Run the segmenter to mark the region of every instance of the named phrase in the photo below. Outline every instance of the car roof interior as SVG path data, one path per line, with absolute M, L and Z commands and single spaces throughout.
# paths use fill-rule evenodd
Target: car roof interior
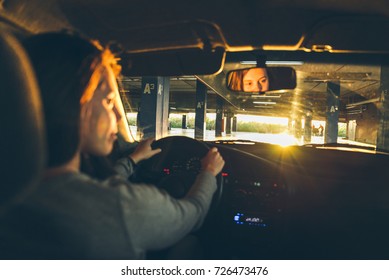
M 101 41 L 121 53 L 124 81 L 131 93 L 132 103 L 136 104 L 140 97 L 140 77 L 153 75 L 172 76 L 170 88 L 173 102 L 182 104 L 181 112 L 193 108 L 197 77 L 209 85 L 209 108 L 215 108 L 215 94 L 222 96 L 236 112 L 254 113 L 256 109 L 252 104 L 253 97 L 247 94 L 237 95 L 225 89 L 225 74 L 232 69 L 241 68 L 240 61 L 255 60 L 255 56 L 265 55 L 267 60 L 304 60 L 304 65 L 296 66 L 298 91 L 307 96 L 309 106 L 313 106 L 315 115 L 324 117 L 325 109 L 315 105 L 314 99 L 321 100 L 326 98 L 326 81 L 332 78 L 342 81 L 344 104 L 363 102 L 377 98 L 374 94 L 380 83 L 380 66 L 387 61 L 389 46 L 389 36 L 382 36 L 389 27 L 389 8 L 385 1 L 340 1 L 278 0 L 256 1 L 188 1 L 184 4 L 180 1 L 98 1 L 59 0 L 47 2 L 42 0 L 20 1 L 21 0 L 0 1 L 0 18 L 10 29 L 13 25 L 21 35 L 62 30 L 72 30 Z M 292 91 L 285 91 L 279 106 L 286 106 L 295 97 Z M 352 65 L 367 62 L 377 63 L 359 71 Z M 269 106 L 261 111 L 265 115 L 280 115 Z M 334 69 L 341 69 L 341 75 L 334 73 Z M 316 64 L 326 59 L 326 64 Z M 217 76 L 206 78 L 209 73 Z
M 76 30 L 92 38 L 97 38 L 103 42 L 117 41 L 129 52 L 138 52 L 173 49 L 194 46 L 223 47 L 228 51 L 239 51 L 256 49 L 277 50 L 295 50 L 300 49 L 322 51 L 326 50 L 339 51 L 388 51 L 389 39 L 385 36 L 375 36 L 388 28 L 389 23 L 386 17 L 389 13 L 389 8 L 384 0 L 378 1 L 359 1 L 357 6 L 353 0 L 339 1 L 314 1 L 300 0 L 291 2 L 282 0 L 252 1 L 187 1 L 184 6 L 181 1 L 123 1 L 117 0 L 108 2 L 100 0 L 94 1 L 60 0 L 47 2 L 42 0 L 23 1 L 19 0 L 1 1 L 1 15 L 15 24 L 33 33 L 65 29 Z M 367 29 L 372 32 L 360 34 Z M 154 9 L 147 9 L 151 4 Z

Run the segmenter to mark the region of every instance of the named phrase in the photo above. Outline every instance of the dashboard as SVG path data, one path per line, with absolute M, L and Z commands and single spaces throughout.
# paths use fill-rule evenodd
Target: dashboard
M 290 147 L 286 148 L 276 145 L 260 143 L 248 144 L 235 144 L 228 142 L 208 142 L 208 146 L 217 146 L 226 163 L 223 173 L 223 195 L 217 213 L 211 217 L 205 226 L 203 239 L 208 249 L 208 258 L 225 259 L 378 259 L 389 257 L 389 192 L 386 186 L 389 176 L 384 167 L 389 165 L 389 157 L 386 155 L 335 150 L 326 150 L 309 147 Z
M 141 181 L 152 183 L 164 189 L 177 198 L 184 197 L 196 178 L 201 166 L 201 159 L 210 147 L 217 147 L 226 162 L 222 172 L 218 177 L 218 189 L 203 227 L 196 233 L 205 249 L 207 259 L 389 259 L 389 189 L 387 185 L 389 174 L 386 169 L 389 164 L 389 156 L 384 154 L 337 149 L 326 149 L 309 146 L 298 146 L 284 147 L 265 143 L 220 141 L 208 142 L 200 142 L 184 137 L 158 139 L 162 152 L 151 161 Z

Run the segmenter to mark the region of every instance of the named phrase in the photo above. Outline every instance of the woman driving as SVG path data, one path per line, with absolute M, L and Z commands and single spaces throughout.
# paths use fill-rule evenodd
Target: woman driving
M 121 176 L 112 176 L 102 182 L 80 172 L 80 154 L 85 153 L 104 157 L 110 153 L 117 136 L 117 120 L 121 118 L 114 101 L 118 93 L 116 77 L 119 73 L 120 68 L 111 52 L 97 44 L 77 36 L 61 33 L 50 33 L 35 36 L 26 41 L 25 46 L 35 69 L 43 101 L 48 147 L 48 165 L 42 183 L 37 189 L 14 213 L 13 221 L 19 221 L 16 226 L 22 232 L 27 233 L 18 249 L 13 248 L 14 258 L 44 259 L 144 259 L 146 251 L 162 249 L 172 245 L 200 226 L 206 215 L 213 195 L 216 189 L 216 177 L 225 163 L 216 148 L 212 148 L 202 160 L 202 169 L 188 194 L 183 199 L 175 199 L 152 185 L 130 183 Z M 135 151 L 125 163 L 129 175 L 132 171 L 132 164 L 151 157 L 161 151 L 152 149 L 150 145 L 153 140 L 146 140 Z

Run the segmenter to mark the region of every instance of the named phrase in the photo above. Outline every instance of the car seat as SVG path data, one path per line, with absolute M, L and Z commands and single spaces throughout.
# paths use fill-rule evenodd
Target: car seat
M 0 216 L 14 203 L 21 200 L 38 182 L 43 170 L 45 162 L 45 150 L 43 114 L 41 107 L 40 94 L 34 72 L 27 55 L 24 50 L 21 44 L 14 36 L 7 32 L 0 30 L 0 88 L 1 96 L 0 121 L 0 178 L 1 182 L 0 187 Z

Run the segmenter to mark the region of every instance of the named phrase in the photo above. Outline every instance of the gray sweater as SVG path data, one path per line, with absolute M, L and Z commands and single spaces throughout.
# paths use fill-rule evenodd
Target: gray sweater
M 147 250 L 156 250 L 165 248 L 173 244 L 201 225 L 207 213 L 213 194 L 216 189 L 216 178 L 208 172 L 201 172 L 186 197 L 182 199 L 175 199 L 163 191 L 151 185 L 130 183 L 125 179 L 132 171 L 131 167 L 122 163 L 121 175 L 114 176 L 103 182 L 97 181 L 82 173 L 70 173 L 51 178 L 40 185 L 36 192 L 26 200 L 16 213 L 15 219 L 23 222 L 24 231 L 29 231 L 34 240 L 30 238 L 24 242 L 23 248 L 28 250 L 25 256 L 16 256 L 16 258 L 93 259 L 143 259 Z

